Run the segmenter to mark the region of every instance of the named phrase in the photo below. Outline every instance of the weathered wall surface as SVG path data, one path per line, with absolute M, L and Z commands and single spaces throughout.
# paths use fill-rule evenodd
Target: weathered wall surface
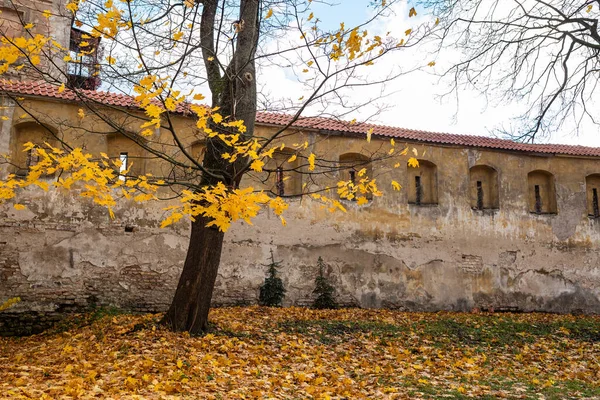
M 438 205 L 409 204 L 408 192 L 414 178 L 403 164 L 399 169 L 383 163 L 374 163 L 372 170 L 385 194 L 360 208 L 353 202 L 345 202 L 349 212 L 331 214 L 309 199 L 294 200 L 286 215 L 288 227 L 282 227 L 278 218 L 266 211 L 256 219 L 254 226 L 235 224 L 227 234 L 214 300 L 215 304 L 256 303 L 271 248 L 282 263 L 281 274 L 288 292 L 285 304 L 304 305 L 310 303 L 318 257 L 323 256 L 342 303 L 366 307 L 395 307 L 410 310 L 469 310 L 475 307 L 590 313 L 600 313 L 600 220 L 588 217 L 590 197 L 585 177 L 600 172 L 599 159 L 536 155 L 437 145 L 409 144 L 416 146 L 423 158 L 434 166 Z M 137 205 L 123 202 L 115 211 L 118 218 L 110 222 L 107 211 L 78 198 L 77 194 L 28 190 L 19 194 L 19 202 L 29 209 L 17 212 L 10 204 L 0 205 L 0 301 L 19 295 L 23 301 L 0 318 L 0 332 L 9 332 L 9 322 L 34 312 L 49 316 L 94 305 L 112 305 L 138 311 L 165 311 L 174 291 L 187 247 L 188 224 L 184 222 L 163 230 L 156 228 L 165 215 L 164 204 Z M 345 153 L 371 154 L 383 143 L 375 138 L 368 145 L 363 138 L 334 136 L 318 141 L 315 132 L 300 132 L 301 141 L 310 141 L 309 151 L 334 159 Z M 498 210 L 472 210 L 474 184 L 470 178 L 470 167 L 485 165 L 497 171 Z M 528 173 L 541 170 L 551 173 L 556 195 L 556 214 L 531 214 L 531 184 Z M 33 105 L 67 138 L 76 123 L 76 106 L 61 104 L 60 113 L 49 112 L 57 104 L 48 102 Z M 16 151 L 17 145 L 10 135 L 21 120 L 11 114 L 0 130 L 0 152 Z M 110 151 L 103 136 L 88 138 L 83 144 L 91 152 Z M 388 187 L 392 178 L 404 186 L 399 192 Z M 145 172 L 160 173 L 160 166 L 146 164 Z M 194 124 L 184 120 L 177 122 L 183 127 Z M 0 168 L 0 177 L 10 171 Z
M 281 273 L 287 290 L 286 305 L 310 303 L 318 257 L 323 256 L 342 303 L 366 307 L 395 307 L 408 310 L 469 310 L 473 307 L 596 313 L 600 312 L 600 258 L 598 254 L 600 222 L 587 216 L 585 176 L 600 170 L 599 161 L 540 157 L 429 146 L 425 149 L 438 167 L 439 206 L 419 206 L 406 204 L 406 191 L 388 193 L 365 207 L 347 201 L 348 213 L 331 214 L 309 200 L 294 200 L 287 213 L 288 227 L 282 227 L 277 217 L 265 211 L 252 226 L 237 224 L 228 232 L 214 299 L 215 304 L 255 303 L 271 248 L 282 263 Z M 143 206 L 123 203 L 117 211 L 117 221 L 110 221 L 106 211 L 80 200 L 71 193 L 29 191 L 23 194 L 20 202 L 28 205 L 28 211 L 17 211 L 6 205 L 0 207 L 0 299 L 19 296 L 24 300 L 12 311 L 61 312 L 81 309 L 91 305 L 112 305 L 138 311 L 162 311 L 167 307 L 174 290 L 187 246 L 187 223 L 180 223 L 172 228 L 161 230 L 155 227 L 163 216 L 162 205 Z M 500 209 L 481 211 L 470 209 L 468 166 L 484 161 L 498 169 L 500 177 Z M 527 208 L 527 172 L 540 167 L 555 173 L 558 210 L 556 215 L 532 215 Z M 405 171 L 395 171 L 402 183 Z

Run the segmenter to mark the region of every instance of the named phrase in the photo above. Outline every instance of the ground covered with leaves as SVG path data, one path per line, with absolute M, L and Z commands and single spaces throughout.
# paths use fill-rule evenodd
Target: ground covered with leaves
M 123 315 L 104 310 L 72 318 L 44 334 L 23 338 L 0 338 L 0 398 L 42 398 L 189 399 L 282 398 L 488 398 L 600 398 L 600 318 L 541 314 L 495 314 L 407 313 L 382 310 L 347 309 L 332 311 L 319 311 L 301 308 L 271 308 L 248 307 L 215 309 L 211 313 L 212 331 L 203 338 L 169 332 L 156 325 L 160 315 Z

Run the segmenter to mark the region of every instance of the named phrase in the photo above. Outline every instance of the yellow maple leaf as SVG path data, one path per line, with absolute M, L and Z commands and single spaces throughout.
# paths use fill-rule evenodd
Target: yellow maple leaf
M 309 166 L 309 171 L 313 171 L 315 168 L 315 161 L 316 157 L 315 154 L 311 153 L 308 158 Z
M 409 17 L 412 17 L 417 15 L 417 13 L 414 7 L 412 7 L 409 12 Z
M 75 13 L 78 9 L 78 2 L 79 1 L 75 0 L 70 2 L 65 6 L 65 8 L 73 13 Z
M 265 16 L 265 19 L 268 19 L 272 17 L 273 13 L 273 9 L 270 8 Z
M 374 130 L 375 129 L 371 128 L 367 131 L 367 137 L 366 135 L 367 141 L 369 144 L 371 140 L 371 136 Z
M 251 169 L 257 172 L 262 172 L 263 170 L 263 166 L 265 165 L 263 161 L 257 159 L 252 162 L 250 166 Z
M 83 109 L 81 107 L 78 111 L 78 114 L 77 114 L 80 119 L 86 118 L 85 117 L 86 115 Z
M 364 196 L 361 196 L 357 198 L 357 205 L 363 205 L 368 203 L 368 199 Z
M 295 154 L 291 156 L 287 161 L 288 163 L 292 163 L 293 162 L 297 159 L 297 154 L 296 156 Z
M 408 161 L 408 166 L 414 168 L 415 168 L 419 167 L 419 163 L 417 159 L 413 157 L 410 157 Z
M 399 191 L 400 191 L 402 187 L 397 181 L 393 180 L 392 179 L 391 184 L 394 190 Z
M 22 210 L 26 209 L 26 206 L 25 206 L 21 204 L 14 204 L 13 207 L 17 210 Z
M 178 41 L 183 37 L 184 33 L 181 31 L 180 31 L 173 34 L 173 40 Z
M 405 35 L 407 35 L 407 36 L 411 34 L 412 33 L 412 29 L 408 29 L 405 31 Z
M 51 11 L 46 9 L 47 10 L 44 10 L 42 14 L 45 18 L 49 19 L 52 15 Z

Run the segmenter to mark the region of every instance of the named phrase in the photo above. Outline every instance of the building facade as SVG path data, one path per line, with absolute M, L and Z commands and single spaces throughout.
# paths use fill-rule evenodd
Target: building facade
M 364 307 L 390 307 L 408 310 L 464 310 L 478 309 L 596 313 L 600 311 L 600 224 L 598 204 L 600 185 L 600 149 L 575 146 L 521 144 L 489 138 L 431 133 L 375 126 L 373 140 L 367 144 L 363 128 L 321 118 L 301 120 L 292 127 L 293 141 L 310 143 L 307 152 L 327 155 L 341 163 L 365 164 L 385 193 L 362 206 L 344 200 L 347 213 L 331 213 L 301 194 L 305 176 L 285 171 L 285 180 L 277 174 L 263 183 L 249 176 L 243 183 L 290 197 L 286 228 L 268 210 L 261 213 L 252 226 L 237 223 L 228 231 L 213 303 L 217 304 L 255 304 L 271 249 L 282 264 L 281 274 L 287 289 L 285 305 L 309 305 L 319 255 L 324 258 L 342 304 Z M 111 221 L 106 210 L 78 197 L 77 193 L 28 189 L 19 194 L 19 203 L 27 205 L 27 211 L 17 211 L 9 204 L 0 205 L 0 291 L 3 299 L 18 296 L 23 300 L 13 309 L 12 316 L 81 310 L 91 305 L 113 305 L 135 311 L 163 311 L 168 306 L 179 276 L 187 246 L 189 223 L 183 221 L 163 230 L 157 227 L 166 214 L 160 202 L 141 205 L 123 199 L 115 210 L 116 219 Z M 93 153 L 104 152 L 114 159 L 126 153 L 140 174 L 167 174 L 160 163 L 147 158 L 131 140 L 107 131 L 105 135 L 79 135 L 80 129 L 99 129 L 99 121 L 78 119 L 78 104 L 69 94 L 44 83 L 23 82 L 3 85 L 3 92 L 21 96 L 23 108 L 37 111 L 35 122 L 5 96 L 5 115 L 0 132 L 0 153 L 10 153 L 22 164 L 28 161 L 19 149 L 25 141 L 50 141 L 49 130 Z M 384 161 L 369 162 L 369 155 L 392 137 L 422 154 L 419 168 L 394 168 Z M 194 118 L 181 113 L 175 122 L 182 132 L 189 130 L 186 147 L 200 158 L 204 148 L 196 139 Z M 259 112 L 257 134 L 262 135 L 285 124 L 287 116 Z M 129 97 L 89 91 L 92 97 L 112 107 L 133 107 Z M 350 177 L 351 171 L 343 169 L 335 176 L 318 176 L 324 186 Z M 22 173 L 15 165 L 3 165 L 1 174 Z M 273 157 L 272 164 L 289 157 L 285 151 Z M 387 183 L 392 179 L 403 185 L 397 192 Z
M 271 250 L 282 266 L 281 273 L 287 292 L 284 305 L 309 305 L 319 256 L 323 257 L 340 302 L 345 305 L 427 311 L 479 309 L 600 313 L 600 207 L 600 148 L 556 145 L 530 145 L 489 138 L 442 134 L 371 125 L 346 123 L 322 118 L 304 118 L 291 125 L 287 142 L 307 143 L 306 153 L 325 155 L 341 167 L 336 173 L 305 176 L 300 161 L 288 162 L 292 153 L 284 147 L 268 163 L 273 172 L 266 179 L 249 174 L 242 183 L 288 198 L 287 227 L 282 226 L 278 217 L 265 209 L 252 225 L 235 224 L 227 234 L 213 300 L 215 304 L 255 304 Z M 183 221 L 164 229 L 157 228 L 166 215 L 165 204 L 157 202 L 142 205 L 123 199 L 116 208 L 114 222 L 105 210 L 69 191 L 30 189 L 19 192 L 19 202 L 28 208 L 16 211 L 11 204 L 0 204 L 0 302 L 18 296 L 23 300 L 0 317 L 0 332 L 7 334 L 38 329 L 64 312 L 85 310 L 91 306 L 111 305 L 134 311 L 157 312 L 167 309 L 175 289 L 188 245 L 189 222 Z M 0 153 L 10 156 L 10 162 L 0 163 L 0 180 L 11 174 L 25 177 L 36 156 L 21 150 L 25 142 L 57 144 L 59 140 L 126 163 L 133 173 L 175 177 L 190 172 L 159 161 L 121 131 L 136 132 L 143 116 L 132 97 L 84 89 L 85 102 L 69 90 L 61 91 L 57 85 L 30 81 L 22 74 L 0 84 L 3 117 L 0 121 Z M 3 35 L 18 35 L 24 15 L 44 34 L 52 34 L 66 48 L 78 54 L 77 38 L 81 36 L 62 13 L 60 1 L 19 1 L 3 7 Z M 339 179 L 355 180 L 359 169 L 365 168 L 368 175 L 376 178 L 385 195 L 371 199 L 366 206 L 343 200 L 347 212 L 330 213 L 303 193 L 308 185 L 334 186 Z M 200 162 L 205 148 L 192 116 L 182 109 L 171 116 L 187 152 Z M 393 138 L 400 145 L 418 150 L 420 168 L 410 168 L 404 159 L 398 166 L 372 157 Z M 71 88 L 95 89 L 94 72 L 57 64 L 47 67 L 66 71 Z M 256 135 L 265 136 L 287 124 L 289 115 L 258 113 Z M 95 107 L 111 119 L 113 127 L 92 115 L 82 119 L 78 114 L 81 107 Z M 150 139 L 159 143 L 168 133 L 158 129 Z M 364 132 L 373 127 L 373 140 L 366 142 Z M 57 18 L 46 19 L 41 16 L 48 8 Z M 393 179 L 403 187 L 399 192 L 389 184 Z M 44 177 L 50 184 L 58 175 Z

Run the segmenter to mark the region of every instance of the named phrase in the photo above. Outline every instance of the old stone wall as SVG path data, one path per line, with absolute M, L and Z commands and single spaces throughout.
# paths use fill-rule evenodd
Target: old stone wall
M 470 310 L 474 307 L 530 311 L 599 313 L 600 309 L 600 261 L 598 252 L 600 221 L 587 216 L 585 177 L 600 168 L 598 161 L 555 157 L 551 158 L 428 146 L 428 153 L 435 156 L 438 168 L 439 204 L 423 206 L 407 204 L 404 193 L 391 192 L 363 207 L 346 201 L 348 212 L 331 214 L 309 199 L 293 200 L 287 213 L 288 227 L 282 227 L 277 217 L 265 210 L 251 226 L 236 223 L 227 234 L 220 271 L 214 295 L 214 304 L 235 304 L 256 303 L 271 249 L 282 262 L 281 274 L 287 291 L 285 305 L 305 305 L 310 304 L 319 255 L 326 261 L 328 275 L 335 284 L 341 304 L 365 307 L 391 307 L 409 310 Z M 164 215 L 163 204 L 137 205 L 123 202 L 116 211 L 117 219 L 111 222 L 106 211 L 78 198 L 76 193 L 45 192 L 29 190 L 21 194 L 20 202 L 29 206 L 27 211 L 16 211 L 8 205 L 0 206 L 0 299 L 21 296 L 23 301 L 5 315 L 4 322 L 20 313 L 34 312 L 46 315 L 84 309 L 92 305 L 112 305 L 134 311 L 164 311 L 174 291 L 186 251 L 188 224 L 184 222 L 162 230 L 156 227 Z M 469 200 L 469 161 L 474 158 L 491 161 L 501 158 L 507 162 L 501 167 L 496 163 L 500 176 L 500 208 L 496 210 L 472 210 Z M 526 172 L 539 167 L 535 163 L 545 163 L 545 167 L 555 172 L 558 214 L 533 215 L 528 209 Z
M 469 310 L 473 307 L 532 311 L 600 313 L 600 220 L 594 217 L 592 188 L 600 171 L 600 159 L 520 153 L 413 142 L 405 145 L 416 148 L 424 168 L 416 171 L 401 163 L 374 162 L 369 167 L 385 195 L 362 206 L 346 200 L 347 213 L 331 213 L 309 198 L 292 199 L 285 228 L 268 210 L 259 215 L 252 226 L 237 223 L 228 231 L 214 297 L 214 304 L 256 303 L 271 249 L 282 263 L 281 274 L 287 289 L 285 305 L 307 305 L 311 300 L 318 256 L 322 256 L 342 304 L 366 307 L 392 307 L 409 310 Z M 0 205 L 0 301 L 19 295 L 23 301 L 1 317 L 0 331 L 8 332 L 15 320 L 29 318 L 23 325 L 35 330 L 31 318 L 43 315 L 49 322 L 57 315 L 98 305 L 112 305 L 135 311 L 165 311 L 175 289 L 187 246 L 188 223 L 184 221 L 162 230 L 157 227 L 166 214 L 161 203 L 138 205 L 122 201 L 116 209 L 116 220 L 110 221 L 107 211 L 78 197 L 76 192 L 29 190 L 19 192 L 19 202 L 28 208 L 19 212 L 9 204 Z M 332 160 L 346 160 L 345 155 L 368 156 L 389 142 L 375 136 L 369 144 L 362 138 L 300 131 L 291 142 L 310 142 L 307 151 L 325 155 Z M 54 128 L 92 152 L 120 153 L 118 148 L 111 149 L 105 135 L 76 136 L 77 105 L 33 100 L 31 105 Z M 0 152 L 16 152 L 19 147 L 13 133 L 23 125 L 18 109 L 0 124 Z M 182 118 L 175 123 L 190 131 L 188 145 L 193 145 L 193 121 Z M 485 186 L 486 209 L 477 209 L 477 189 Z M 317 184 L 334 186 L 339 176 L 316 177 Z M 142 171 L 161 176 L 161 165 L 147 163 Z M 428 193 L 417 202 L 417 175 Z M 395 192 L 389 183 L 393 178 L 404 187 Z M 0 168 L 0 179 L 11 170 Z M 303 187 L 302 180 L 289 186 Z

